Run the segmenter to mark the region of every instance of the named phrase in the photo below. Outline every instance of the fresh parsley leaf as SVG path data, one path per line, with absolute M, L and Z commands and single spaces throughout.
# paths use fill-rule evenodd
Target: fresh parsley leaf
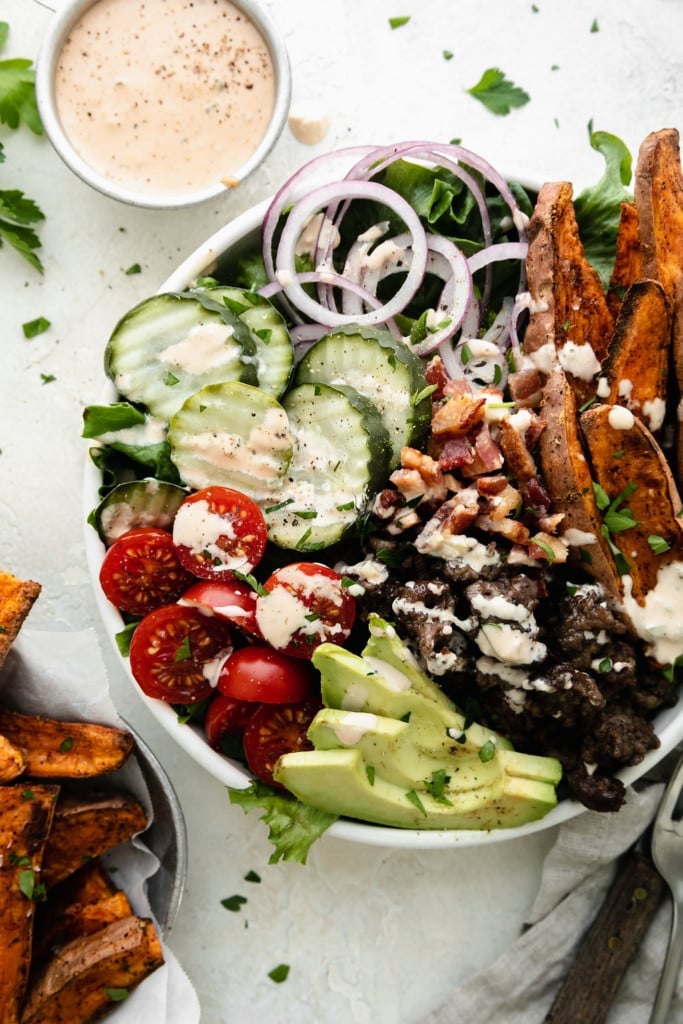
M 236 893 L 235 895 L 225 898 L 220 901 L 222 906 L 227 910 L 234 912 L 240 911 L 241 907 L 247 902 L 247 898 Z
M 592 485 L 596 502 L 599 509 L 602 510 L 606 509 L 610 505 L 610 501 L 609 497 L 601 485 L 594 481 Z
M 190 638 L 189 633 L 175 651 L 174 662 L 179 662 L 192 659 L 192 655 Z
M 50 321 L 41 316 L 31 321 L 25 322 L 22 326 L 22 330 L 25 338 L 30 339 L 35 337 L 46 331 L 51 325 Z
M 140 274 L 142 269 L 140 263 L 135 263 L 130 266 L 124 271 L 125 275 L 130 276 Z
M 53 382 L 57 379 L 55 375 L 45 373 L 41 373 L 40 376 L 42 384 L 48 384 Z
M 66 753 L 70 751 L 73 747 L 73 736 L 68 736 L 60 743 L 59 749 L 61 753 Z
M 260 883 L 261 879 L 260 875 L 256 872 L 250 869 L 244 877 L 244 880 L 253 883 Z
M 28 868 L 19 873 L 18 880 L 20 890 L 28 899 L 37 902 L 46 900 L 47 894 L 45 884 L 37 882 L 33 868 Z
M 119 987 L 105 987 L 103 990 L 110 1000 L 117 1003 L 125 1000 L 129 996 L 129 991 L 127 988 Z
M 35 74 L 31 59 L 14 58 L 0 61 L 0 122 L 7 125 L 10 129 L 17 129 L 22 122 L 36 134 L 43 134 L 43 129 L 38 110 L 35 94 Z M 0 39 L 0 46 L 4 46 L 9 33 L 7 23 L 2 21 L 3 35 Z
M 30 225 L 44 220 L 44 215 L 36 203 L 19 190 L 0 190 L 0 249 L 4 243 L 12 247 L 36 269 L 42 273 L 44 268 L 42 262 L 35 252 L 41 245 L 39 237 Z
M 670 550 L 670 544 L 662 537 L 658 535 L 649 535 L 647 539 L 650 547 L 654 554 L 662 554 Z
M 276 983 L 282 983 L 287 979 L 290 970 L 290 966 L 286 964 L 280 964 L 268 973 L 269 978 Z
M 512 109 L 522 107 L 530 101 L 529 94 L 506 78 L 504 73 L 499 68 L 488 68 L 483 74 L 478 83 L 466 91 L 477 99 L 493 113 L 502 116 L 509 114 Z
M 407 24 L 411 20 L 410 16 L 403 16 L 399 17 L 389 17 L 389 24 L 392 30 L 399 28 Z
M 454 55 L 452 51 L 447 50 L 443 50 L 442 55 L 444 60 L 449 61 L 453 58 Z
M 230 803 L 240 805 L 245 813 L 260 807 L 264 812 L 260 817 L 269 827 L 268 838 L 275 848 L 269 859 L 269 863 L 276 863 L 281 860 L 305 864 L 311 846 L 336 820 L 337 816 L 309 807 L 288 794 L 276 792 L 272 787 L 255 780 L 245 789 L 228 788 Z
M 595 33 L 599 32 L 599 27 L 598 20 L 594 19 L 591 25 L 590 30 L 591 33 Z
M 422 802 L 418 793 L 414 790 L 409 790 L 405 795 L 408 800 L 417 807 L 424 816 L 427 817 L 427 813 Z

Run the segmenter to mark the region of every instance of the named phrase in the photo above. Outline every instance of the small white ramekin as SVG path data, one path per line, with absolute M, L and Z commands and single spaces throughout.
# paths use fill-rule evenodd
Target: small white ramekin
M 64 130 L 58 115 L 55 98 L 55 77 L 61 51 L 73 26 L 97 0 L 64 0 L 52 20 L 42 42 L 36 63 L 36 94 L 39 111 L 45 131 L 54 148 L 65 164 L 85 182 L 102 193 L 130 205 L 160 209 L 170 209 L 191 206 L 217 197 L 230 190 L 225 184 L 218 182 L 194 191 L 171 193 L 139 191 L 116 181 L 90 166 L 76 150 Z M 231 0 L 253 23 L 265 41 L 271 57 L 275 80 L 275 101 L 271 118 L 262 140 L 242 166 L 235 169 L 231 176 L 240 183 L 261 164 L 279 137 L 287 120 L 291 96 L 291 71 L 285 45 L 273 21 L 253 0 Z

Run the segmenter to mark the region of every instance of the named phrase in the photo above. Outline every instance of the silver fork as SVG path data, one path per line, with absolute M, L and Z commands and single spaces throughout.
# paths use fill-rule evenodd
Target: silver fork
M 672 899 L 672 919 L 668 950 L 649 1024 L 666 1024 L 667 1016 L 677 981 L 683 954 L 683 818 L 681 814 L 683 803 L 681 799 L 683 788 L 683 757 L 679 762 L 668 784 L 654 822 L 651 840 L 651 855 L 657 869 L 671 891 Z

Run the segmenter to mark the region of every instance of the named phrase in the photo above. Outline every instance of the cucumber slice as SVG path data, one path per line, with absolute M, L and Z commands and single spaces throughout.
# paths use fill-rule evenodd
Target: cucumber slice
M 289 384 L 294 363 L 294 350 L 284 319 L 269 300 L 249 290 L 225 285 L 197 287 L 193 292 L 205 305 L 216 303 L 222 308 L 226 308 L 241 320 L 250 331 L 256 349 L 255 364 L 258 387 L 277 398 L 283 394 Z
M 305 551 L 317 550 L 337 542 L 356 521 L 365 508 L 369 497 L 386 482 L 391 447 L 386 429 L 374 404 L 351 389 L 333 388 L 327 384 L 301 384 L 289 391 L 283 401 L 294 440 L 294 452 L 285 481 L 275 503 L 263 506 L 271 541 L 280 547 Z
M 105 350 L 105 370 L 119 392 L 132 402 L 146 406 L 155 417 L 167 422 L 188 397 L 207 385 L 233 379 L 256 384 L 257 376 L 254 361 L 256 349 L 249 329 L 227 309 L 208 308 L 192 295 L 167 293 L 144 300 L 125 315 L 114 329 Z
M 186 488 L 150 477 L 118 484 L 108 493 L 95 510 L 93 514 L 93 523 L 100 537 L 108 547 L 120 536 L 131 529 L 143 527 L 159 527 L 163 529 L 169 529 L 173 522 L 176 511 L 188 493 Z
M 171 420 L 168 435 L 172 459 L 183 482 L 196 490 L 215 483 L 242 491 L 257 501 L 269 500 L 280 492 L 292 455 L 292 441 L 287 414 L 277 400 L 254 386 L 236 382 L 206 386 L 188 398 Z
M 378 408 L 390 438 L 392 447 L 391 469 L 400 464 L 400 451 L 403 446 L 420 447 L 428 432 L 431 410 L 422 361 L 387 330 L 367 328 L 351 324 L 338 328 L 315 343 L 302 358 L 295 375 L 295 384 L 314 382 L 349 386 L 373 402 Z

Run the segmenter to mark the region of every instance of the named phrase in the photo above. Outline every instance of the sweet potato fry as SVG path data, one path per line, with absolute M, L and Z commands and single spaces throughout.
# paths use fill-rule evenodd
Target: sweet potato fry
M 62 948 L 30 984 L 20 1024 L 87 1024 L 98 1019 L 113 1006 L 112 998 L 117 990 L 128 992 L 163 964 L 163 951 L 152 922 L 135 916 L 113 922 L 97 932 L 72 941 Z
M 617 231 L 615 260 L 607 294 L 607 304 L 614 319 L 616 319 L 626 292 L 634 283 L 643 278 L 637 208 L 634 202 L 622 203 L 619 226 Z
M 660 568 L 670 562 L 683 560 L 683 530 L 677 514 L 681 509 L 681 501 L 666 459 L 653 436 L 639 420 L 615 406 L 599 405 L 586 410 L 580 418 L 581 430 L 586 440 L 594 478 L 612 503 L 622 495 L 614 510 L 621 518 L 611 523 L 608 515 L 603 518 L 613 544 L 619 549 L 626 564 L 625 568 L 632 580 L 631 591 L 633 598 L 642 605 L 649 591 L 654 590 Z M 629 509 L 635 525 L 628 527 L 623 518 Z
M 570 561 L 580 565 L 590 575 L 603 585 L 608 592 L 617 597 L 621 594 L 619 576 L 609 548 L 601 532 L 602 520 L 593 492 L 591 474 L 584 452 L 578 425 L 576 399 L 562 369 L 558 366 L 549 377 L 544 389 L 541 416 L 546 425 L 539 441 L 539 458 L 544 479 L 556 510 L 565 514 L 560 534 L 570 541 Z
M 26 760 L 23 752 L 10 742 L 7 738 L 0 734 L 0 783 L 10 782 L 22 774 L 25 768 Z
M 146 813 L 138 800 L 126 793 L 110 791 L 90 794 L 69 794 L 58 801 L 48 841 L 44 853 L 42 878 L 45 884 L 49 888 L 64 880 L 87 861 L 124 842 L 143 830 L 147 824 Z
M 28 716 L 10 710 L 0 705 L 0 733 L 23 752 L 26 760 L 26 773 L 35 778 L 87 778 L 106 774 L 119 769 L 133 749 L 134 742 L 132 734 L 125 730 L 86 722 L 64 722 L 40 716 Z
M 572 198 L 572 187 L 568 182 L 546 183 L 542 186 L 529 226 L 529 248 L 527 260 L 528 284 L 533 303 L 531 315 L 524 339 L 524 352 L 531 357 L 547 344 L 553 348 L 567 373 L 580 404 L 595 393 L 591 364 L 601 363 L 607 353 L 608 342 L 613 330 L 613 319 L 606 302 L 599 277 L 586 258 L 579 235 Z
M 51 785 L 39 785 L 28 787 L 12 785 L 0 787 L 0 935 L 2 942 L 2 952 L 0 956 L 0 1024 L 16 1024 L 19 1020 L 20 1009 L 28 977 L 36 900 L 42 892 L 41 869 L 46 841 L 53 816 L 58 787 Z
M 49 957 L 70 941 L 98 931 L 114 921 L 129 917 L 133 912 L 127 896 L 122 890 L 117 890 L 112 886 L 112 891 L 93 900 L 61 902 L 48 897 L 47 903 L 39 908 L 35 920 L 32 955 L 32 972 L 36 971 Z
M 0 570 L 0 664 L 1 666 L 23 623 L 30 611 L 41 590 L 40 584 L 30 581 L 21 580 L 6 571 Z
M 667 294 L 672 307 L 672 341 L 673 361 L 679 392 L 683 395 L 683 173 L 681 167 L 680 142 L 678 130 L 664 129 L 651 133 L 641 144 L 636 167 L 634 190 L 638 216 L 644 275 L 659 281 Z M 678 483 L 683 482 L 683 432 L 679 425 L 678 448 Z
M 671 327 L 670 305 L 662 286 L 655 280 L 643 280 L 635 283 L 628 289 L 617 319 L 607 358 L 603 364 L 602 374 L 609 386 L 609 394 L 605 397 L 609 404 L 623 404 L 640 418 L 650 430 L 656 433 L 662 426 L 666 408 Z

